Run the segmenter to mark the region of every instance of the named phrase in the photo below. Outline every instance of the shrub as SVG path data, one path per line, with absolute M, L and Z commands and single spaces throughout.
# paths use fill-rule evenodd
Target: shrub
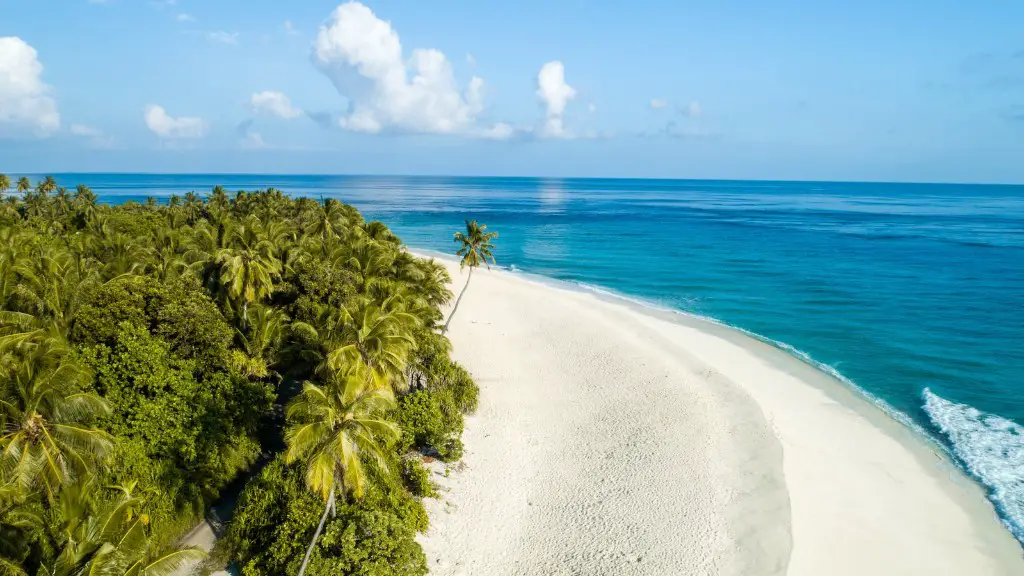
M 405 485 L 413 495 L 420 497 L 433 497 L 436 493 L 434 487 L 429 478 L 430 475 L 429 471 L 423 464 L 419 457 L 415 455 L 408 455 L 401 458 L 401 476 Z
M 396 419 L 402 433 L 399 443 L 401 453 L 414 448 L 421 450 L 433 450 L 442 460 L 453 461 L 461 458 L 463 449 L 460 437 L 463 426 L 461 412 L 446 413 L 443 402 L 439 399 L 440 394 L 427 390 L 420 390 L 399 398 Z

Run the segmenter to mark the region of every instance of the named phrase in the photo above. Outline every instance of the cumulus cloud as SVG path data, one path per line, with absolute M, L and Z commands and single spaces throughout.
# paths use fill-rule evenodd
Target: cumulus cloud
M 650 107 L 654 109 L 663 109 L 669 105 L 668 100 L 657 98 L 650 100 Z
M 207 38 L 212 41 L 230 45 L 237 45 L 239 41 L 239 33 L 235 32 L 233 33 L 229 33 L 225 31 L 211 31 L 206 33 Z
M 144 112 L 145 123 L 149 129 L 160 137 L 166 139 L 190 139 L 199 138 L 205 135 L 208 125 L 199 117 L 171 117 L 164 108 L 158 105 L 148 105 Z
M 483 80 L 474 76 L 463 90 L 455 80 L 451 64 L 443 53 L 434 49 L 414 49 L 406 59 L 398 34 L 388 22 L 380 19 L 366 6 L 358 2 L 346 2 L 336 8 L 320 29 L 313 47 L 311 58 L 315 66 L 329 78 L 338 90 L 349 102 L 349 111 L 337 120 L 337 125 L 347 130 L 370 133 L 393 132 L 442 134 L 458 134 L 481 137 L 492 137 L 509 132 L 500 125 L 484 127 L 478 123 L 478 115 L 482 112 Z
M 194 22 L 195 18 L 191 15 L 187 13 L 178 13 L 176 19 L 180 22 Z
M 263 113 L 272 115 L 287 119 L 296 118 L 304 113 L 300 110 L 293 107 L 288 97 L 284 93 L 269 91 L 260 92 L 252 94 L 250 101 L 251 106 L 256 113 Z
M 568 102 L 576 97 L 576 91 L 565 81 L 565 72 L 563 63 L 559 61 L 552 61 L 543 65 L 539 71 L 537 81 L 538 87 L 536 94 L 546 106 L 546 120 L 541 131 L 541 136 L 551 138 L 565 138 L 569 136 L 564 127 L 563 118 L 564 112 Z
M 34 48 L 17 37 L 0 37 L 0 136 L 16 135 L 22 132 L 30 132 L 40 136 L 46 136 L 60 128 L 60 118 L 56 101 L 52 95 L 52 88 L 42 80 L 43 67 Z

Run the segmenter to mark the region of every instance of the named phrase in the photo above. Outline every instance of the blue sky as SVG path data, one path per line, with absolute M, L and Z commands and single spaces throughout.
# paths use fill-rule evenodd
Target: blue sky
M 1001 182 L 1024 182 L 1024 7 L 1012 1 L 796 2 L 457 2 L 365 1 L 363 5 L 333 1 L 209 0 L 0 0 L 0 172 L 76 171 L 368 173 Z

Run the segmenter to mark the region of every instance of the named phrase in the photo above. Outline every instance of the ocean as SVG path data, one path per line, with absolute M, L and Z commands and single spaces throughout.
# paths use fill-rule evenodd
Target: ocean
M 358 176 L 57 174 L 62 185 L 88 184 L 105 201 L 116 203 L 194 191 L 204 193 L 217 183 L 232 191 L 273 186 L 290 194 L 339 199 L 386 223 L 411 247 L 450 253 L 456 249 L 451 237 L 467 218 L 477 219 L 498 233 L 496 256 L 501 266 L 708 318 L 746 330 L 839 377 L 897 417 L 945 447 L 965 470 L 985 486 L 1010 530 L 1024 543 L 1024 187 L 1012 186 L 807 182 Z

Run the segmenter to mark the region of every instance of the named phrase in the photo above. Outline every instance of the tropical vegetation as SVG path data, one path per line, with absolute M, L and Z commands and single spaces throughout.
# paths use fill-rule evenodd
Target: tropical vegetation
M 421 499 L 434 493 L 424 461 L 461 459 L 463 415 L 475 409 L 478 390 L 467 372 L 450 358 L 441 309 L 451 298 L 448 273 L 440 263 L 413 256 L 386 226 L 335 200 L 292 199 L 276 189 L 232 193 L 217 185 L 204 198 L 194 193 L 107 206 L 84 184 L 69 192 L 49 176 L 37 182 L 0 177 L 0 575 L 163 575 L 194 567 L 204 552 L 180 544 L 220 498 L 238 502 L 206 567 L 219 569 L 230 563 L 244 576 L 312 574 L 407 576 L 426 574 L 426 560 L 414 537 L 428 525 Z M 485 242 L 473 244 L 476 261 L 490 256 L 489 233 Z

